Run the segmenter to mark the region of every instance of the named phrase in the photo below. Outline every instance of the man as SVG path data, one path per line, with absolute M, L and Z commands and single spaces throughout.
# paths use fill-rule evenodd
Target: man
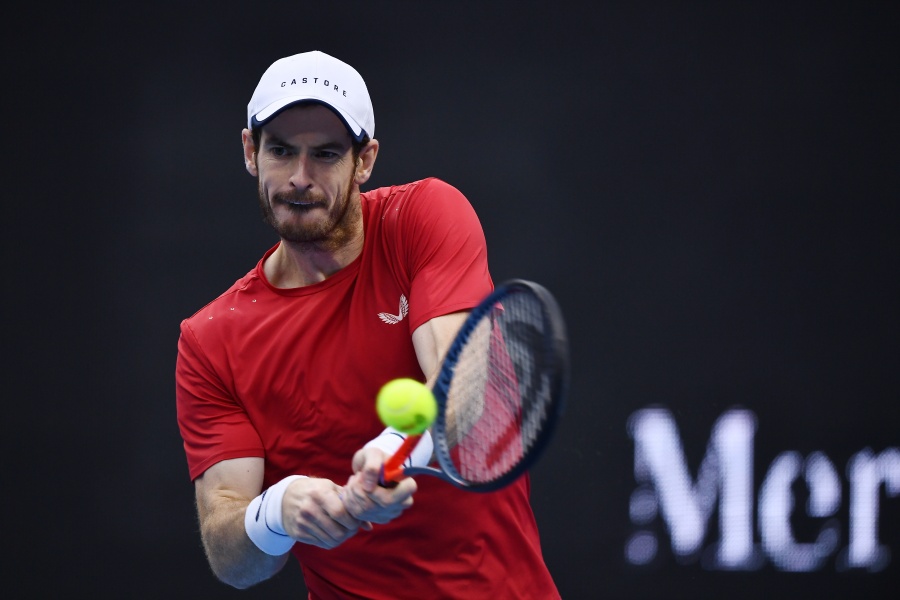
M 439 480 L 422 481 L 406 478 L 393 488 L 377 485 L 382 463 L 399 444 L 399 437 L 379 424 L 373 401 L 383 383 L 402 376 L 430 382 L 467 311 L 492 290 L 482 228 L 469 202 L 459 191 L 436 178 L 360 193 L 371 174 L 380 146 L 374 138 L 374 113 L 364 80 L 351 66 L 317 50 L 279 59 L 264 73 L 248 105 L 248 127 L 241 132 L 246 169 L 258 179 L 259 207 L 280 238 L 252 270 L 221 295 L 182 323 L 176 368 L 177 414 L 195 494 L 202 539 L 211 568 L 220 580 L 243 589 L 277 574 L 292 553 L 300 561 L 310 598 L 558 598 L 557 590 L 542 559 L 526 476 L 502 491 L 487 494 L 467 493 Z M 413 461 L 424 465 L 432 455 L 427 434 Z

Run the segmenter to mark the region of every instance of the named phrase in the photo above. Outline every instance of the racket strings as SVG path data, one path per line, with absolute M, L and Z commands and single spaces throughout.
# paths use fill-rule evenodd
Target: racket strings
M 470 482 L 488 482 L 503 476 L 521 462 L 535 442 L 548 416 L 548 408 L 552 400 L 546 358 L 547 338 L 551 333 L 541 305 L 531 294 L 517 293 L 503 299 L 473 331 L 461 354 L 455 370 L 448 395 L 447 425 L 449 437 L 456 446 L 450 455 L 460 476 Z

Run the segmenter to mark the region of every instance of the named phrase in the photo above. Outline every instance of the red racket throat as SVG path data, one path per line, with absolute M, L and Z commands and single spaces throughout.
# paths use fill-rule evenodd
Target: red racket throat
M 407 437 L 398 449 L 384 464 L 382 478 L 382 483 L 396 482 L 405 477 L 403 466 L 417 445 L 419 440 L 423 436 L 420 434 L 414 434 Z

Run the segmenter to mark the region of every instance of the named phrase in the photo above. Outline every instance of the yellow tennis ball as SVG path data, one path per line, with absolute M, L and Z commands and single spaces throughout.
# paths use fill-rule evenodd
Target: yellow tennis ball
M 429 427 L 436 417 L 437 413 L 437 403 L 430 389 L 421 382 L 408 378 L 400 378 L 391 381 L 384 385 L 379 392 L 376 399 L 376 410 L 379 417 L 385 425 L 407 434 L 421 434 Z

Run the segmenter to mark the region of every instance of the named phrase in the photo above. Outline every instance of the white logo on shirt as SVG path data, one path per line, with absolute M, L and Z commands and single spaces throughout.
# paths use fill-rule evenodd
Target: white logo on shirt
M 383 312 L 378 314 L 379 318 L 386 323 L 391 324 L 396 324 L 403 320 L 403 318 L 407 316 L 408 312 L 408 302 L 406 296 L 401 294 L 399 306 L 399 313 L 395 315 L 393 314 Z

